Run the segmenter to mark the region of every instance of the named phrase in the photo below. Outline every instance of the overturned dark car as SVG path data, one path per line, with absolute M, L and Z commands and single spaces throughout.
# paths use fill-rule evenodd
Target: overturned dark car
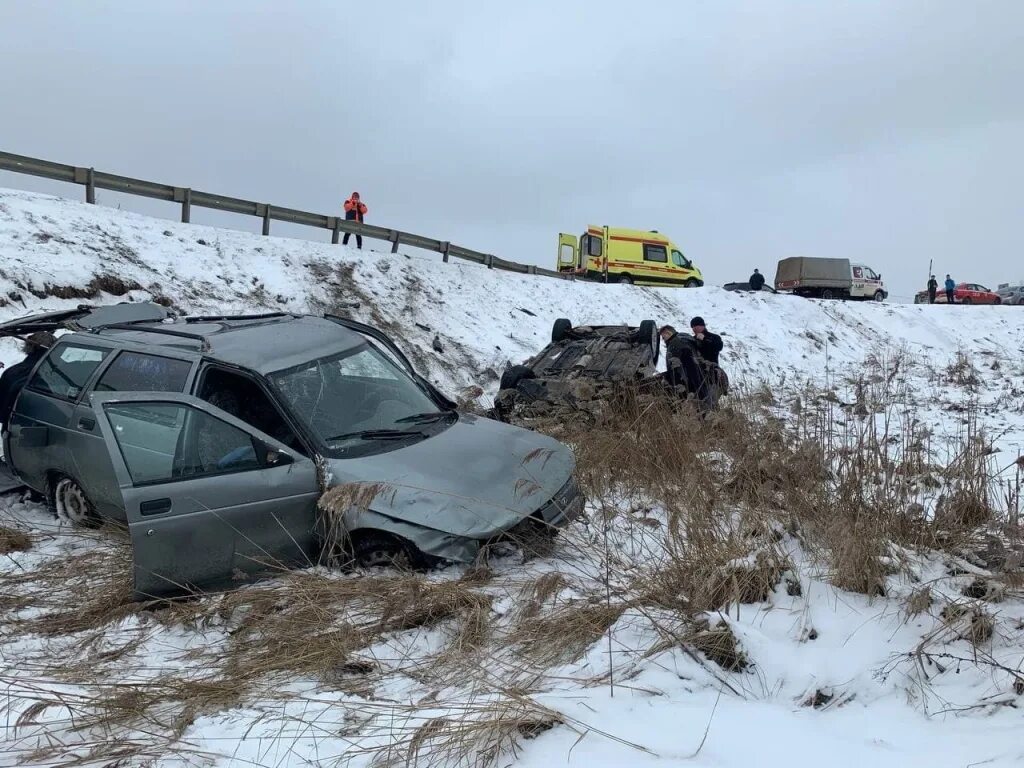
M 654 320 L 645 320 L 635 327 L 619 325 L 592 325 L 574 326 L 570 320 L 562 318 L 554 322 L 550 344 L 524 363 L 507 368 L 501 378 L 499 391 L 495 399 L 495 414 L 501 421 L 523 421 L 567 410 L 591 413 L 620 387 L 657 383 L 657 367 L 661 342 Z

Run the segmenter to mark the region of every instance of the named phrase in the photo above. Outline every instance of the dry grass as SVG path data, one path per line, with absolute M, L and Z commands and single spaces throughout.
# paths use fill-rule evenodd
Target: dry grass
M 17 552 L 28 551 L 32 546 L 32 538 L 26 533 L 18 529 L 6 526 L 0 526 L 0 555 L 5 555 Z
M 526 619 L 520 622 L 513 634 L 521 654 L 533 662 L 545 666 L 570 663 L 580 659 L 613 626 L 623 613 L 624 607 L 620 605 L 607 605 L 603 601 L 577 604 L 569 604 L 555 609 L 547 615 Z

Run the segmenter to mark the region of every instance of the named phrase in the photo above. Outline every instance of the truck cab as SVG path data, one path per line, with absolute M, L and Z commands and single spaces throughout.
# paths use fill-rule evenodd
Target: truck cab
M 579 237 L 564 233 L 559 234 L 557 265 L 557 271 L 593 281 L 656 286 L 700 287 L 704 284 L 702 273 L 674 242 L 658 232 L 590 225 Z

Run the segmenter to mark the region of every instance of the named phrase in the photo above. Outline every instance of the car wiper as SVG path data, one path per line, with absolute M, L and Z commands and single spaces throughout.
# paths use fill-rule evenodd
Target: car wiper
M 407 439 L 413 437 L 427 437 L 426 433 L 418 431 L 410 430 L 376 429 L 377 430 L 364 430 L 341 434 L 327 439 L 331 442 L 347 439 L 380 440 L 390 440 Z
M 451 411 L 438 411 L 436 412 L 427 412 L 408 416 L 396 420 L 395 423 L 407 423 L 426 424 L 449 418 L 455 416 L 455 413 Z

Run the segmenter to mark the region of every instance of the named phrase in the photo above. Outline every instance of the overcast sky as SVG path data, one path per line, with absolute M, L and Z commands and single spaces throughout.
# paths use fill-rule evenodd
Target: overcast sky
M 1024 278 L 1021 185 L 1024 180 L 1024 3 L 1020 0 L 692 1 L 402 2 L 69 1 L 0 0 L 0 149 L 148 179 L 332 214 L 351 191 L 360 190 L 371 211 L 366 221 L 432 236 L 515 260 L 553 266 L 558 231 L 578 233 L 589 223 L 652 229 L 669 234 L 714 285 L 747 277 L 754 266 L 773 276 L 777 259 L 793 255 L 845 257 L 866 262 L 883 273 L 892 293 L 908 296 L 925 282 L 930 258 L 938 275 L 991 284 Z M 174 217 L 178 212 L 168 204 L 125 199 L 100 191 L 100 201 Z M 0 172 L 0 185 L 80 195 L 81 191 Z M 255 230 L 259 221 L 194 210 L 193 220 Z

